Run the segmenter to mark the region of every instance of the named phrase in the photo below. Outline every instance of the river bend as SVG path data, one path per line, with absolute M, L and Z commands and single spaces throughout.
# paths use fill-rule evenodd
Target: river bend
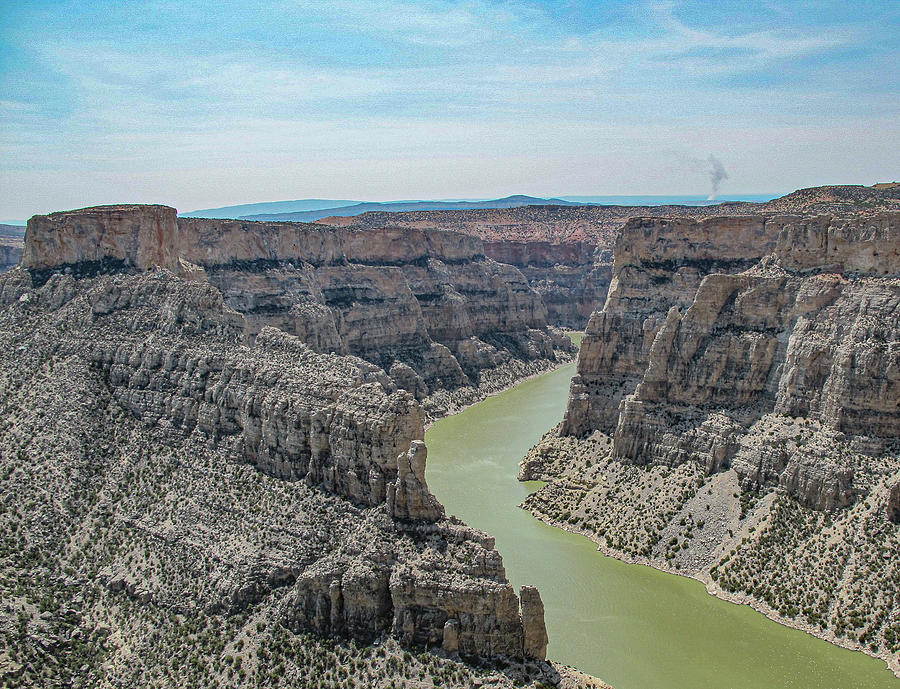
M 898 689 L 900 683 L 882 662 L 782 626 L 747 607 L 735 605 L 710 596 L 700 582 L 637 565 L 630 565 L 600 554 L 587 538 L 547 526 L 517 506 L 537 485 L 516 481 L 517 463 L 546 431 L 562 419 L 574 363 L 530 380 L 434 424 L 425 435 L 428 448 L 427 479 L 431 489 L 450 513 L 494 536 L 513 585 L 537 585 L 543 597 L 550 644 L 547 656 L 600 677 L 618 689 Z

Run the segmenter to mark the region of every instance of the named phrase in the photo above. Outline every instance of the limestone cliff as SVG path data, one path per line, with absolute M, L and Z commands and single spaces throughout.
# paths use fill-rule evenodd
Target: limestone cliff
M 463 233 L 483 239 L 485 256 L 518 267 L 544 299 L 550 324 L 583 330 L 592 311 L 603 306 L 613 270 L 612 249 L 618 235 L 631 218 L 652 216 L 661 218 L 695 220 L 720 216 L 754 215 L 767 217 L 792 213 L 845 215 L 876 210 L 900 210 L 900 191 L 893 185 L 860 186 L 844 185 L 803 189 L 765 203 L 728 202 L 701 206 L 662 205 L 658 206 L 527 206 L 518 208 L 395 212 L 370 212 L 354 217 L 330 217 L 317 221 L 322 224 L 373 229 L 394 226 L 422 229 L 442 229 Z
M 76 266 L 86 270 L 100 268 L 104 265 L 131 265 L 142 271 L 158 266 L 174 269 L 177 261 L 178 239 L 175 209 L 159 205 L 119 205 L 96 207 L 32 217 L 28 223 L 22 264 L 33 271 Z
M 386 370 L 434 414 L 444 413 L 449 403 L 437 393 L 488 388 L 493 371 L 520 362 L 554 362 L 572 349 L 567 339 L 547 329 L 545 305 L 517 268 L 485 258 L 482 241 L 459 233 L 389 228 L 371 232 L 296 223 L 273 223 L 177 218 L 174 209 L 158 206 L 112 206 L 57 213 L 31 218 L 23 263 L 38 284 L 56 272 L 87 276 L 126 268 L 144 270 L 157 265 L 218 288 L 228 306 L 243 316 L 244 338 L 249 343 L 267 325 L 297 336 L 317 352 L 358 355 Z
M 710 473 L 733 465 L 747 485 L 780 484 L 793 491 L 806 503 L 820 509 L 849 504 L 855 497 L 851 469 L 835 456 L 787 445 L 777 432 L 770 443 L 749 441 L 784 418 L 806 418 L 836 436 L 840 446 L 865 443 L 877 448 L 900 435 L 900 368 L 898 358 L 900 299 L 900 213 L 887 213 L 855 218 L 785 216 L 707 220 L 700 223 L 648 219 L 630 221 L 616 246 L 616 273 L 605 308 L 593 317 L 582 346 L 563 433 L 580 436 L 597 429 L 614 436 L 613 459 L 675 466 L 689 459 L 700 460 Z
M 884 211 L 835 216 L 830 214 L 745 216 L 698 221 L 638 217 L 628 222 L 615 245 L 615 272 L 604 308 L 593 314 L 584 337 L 563 423 L 527 455 L 520 477 L 552 481 L 523 504 L 537 516 L 592 537 L 609 554 L 698 577 L 716 594 L 751 604 L 783 622 L 882 657 L 900 673 L 900 622 L 882 613 L 899 605 L 900 532 L 896 529 L 896 476 L 900 466 L 900 211 Z
M 484 252 L 491 259 L 517 267 L 527 279 L 531 287 L 540 294 L 547 310 L 548 322 L 571 329 L 582 329 L 596 305 L 603 303 L 612 274 L 612 250 L 588 241 L 573 241 L 562 243 L 553 243 L 546 241 L 484 240 Z
M 109 491 L 123 496 L 109 506 L 116 529 L 144 555 L 137 569 L 116 557 L 98 559 L 96 577 L 156 605 L 184 611 L 194 608 L 239 610 L 286 586 L 294 591 L 277 614 L 291 627 L 368 639 L 387 631 L 407 642 L 440 646 L 445 621 L 458 620 L 460 651 L 485 656 L 526 654 L 526 639 L 543 634 L 534 615 L 520 616 L 518 599 L 505 577 L 501 561 L 488 536 L 443 520 L 443 511 L 424 483 L 423 409 L 375 366 L 353 357 L 315 353 L 293 336 L 265 327 L 251 346 L 243 344 L 243 318 L 225 305 L 220 293 L 208 284 L 185 281 L 164 270 L 80 279 L 58 274 L 36 289 L 25 270 L 13 270 L 0 281 L 4 345 L 4 412 L 20 420 L 5 429 L 4 463 L 14 470 L 23 451 L 44 476 L 27 489 L 71 495 L 91 446 L 69 446 L 70 439 L 82 434 L 88 443 L 103 437 L 103 416 L 125 409 L 138 425 L 121 422 L 133 437 L 114 443 L 99 468 Z M 229 508 L 227 462 L 251 464 L 278 481 L 295 482 L 284 496 L 305 504 L 288 537 L 273 535 L 285 526 L 258 520 L 276 507 L 267 499 Z M 164 484 L 138 496 L 128 487 L 148 460 L 168 467 Z M 74 538 L 81 526 L 77 514 L 53 522 L 60 538 Z M 249 529 L 276 539 L 248 553 L 241 543 Z M 187 595 L 177 588 L 180 576 L 200 582 L 200 591 Z M 55 429 L 36 426 L 46 414 L 60 415 Z M 336 521 L 334 536 L 321 531 L 315 520 Z M 163 582 L 154 572 L 160 561 L 172 568 Z M 444 554 L 435 560 L 430 547 L 443 543 Z
M 384 346 L 421 335 L 430 351 L 422 308 L 409 285 L 439 260 L 459 286 L 498 308 L 467 320 L 474 333 L 495 327 L 522 328 L 540 318 L 540 301 L 509 268 L 483 260 L 476 240 L 444 233 L 386 231 L 370 243 L 355 233 L 281 226 L 253 233 L 196 222 L 180 225 L 172 208 L 120 206 L 34 218 L 27 231 L 24 266 L 0 276 L 0 373 L 3 524 L 3 553 L 28 542 L 24 555 L 5 565 L 3 581 L 28 581 L 28 592 L 2 590 L 25 616 L 39 597 L 84 609 L 74 622 L 56 611 L 35 620 L 53 626 L 64 650 L 79 642 L 92 660 L 78 676 L 115 677 L 135 664 L 133 654 L 174 617 L 253 621 L 256 632 L 272 626 L 369 642 L 387 634 L 408 646 L 439 648 L 469 656 L 544 659 L 546 637 L 539 595 L 529 588 L 520 598 L 509 583 L 493 539 L 446 516 L 425 483 L 424 410 L 412 395 L 377 365 L 344 351 Z M 293 272 L 345 294 L 341 309 L 318 303 L 334 321 L 338 354 L 257 319 L 255 285 Z M 397 296 L 420 320 L 406 335 L 382 328 L 365 347 L 366 328 L 393 314 L 388 296 Z M 357 331 L 340 325 L 356 308 L 370 324 Z M 340 271 L 346 282 L 318 280 L 317 269 Z M 97 641 L 86 630 L 103 623 L 113 634 Z M 529 671 L 548 678 L 556 671 L 539 661 Z M 2 609 L 0 629 L 15 629 Z

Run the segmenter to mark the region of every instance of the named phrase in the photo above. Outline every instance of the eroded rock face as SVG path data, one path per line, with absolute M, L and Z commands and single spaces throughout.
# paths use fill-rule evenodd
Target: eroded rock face
M 22 265 L 34 270 L 48 269 L 60 266 L 98 266 L 103 263 L 131 266 L 144 270 L 157 266 L 175 269 L 178 252 L 178 237 L 175 209 L 160 205 L 121 205 L 98 207 L 59 212 L 31 218 L 28 224 Z
M 704 206 L 579 206 L 573 207 L 531 206 L 509 209 L 418 211 L 399 213 L 371 212 L 349 218 L 332 217 L 317 221 L 323 224 L 362 227 L 371 229 L 398 226 L 420 229 L 445 229 L 482 238 L 486 257 L 518 267 L 545 301 L 550 324 L 579 329 L 584 329 L 593 310 L 602 308 L 613 273 L 612 248 L 626 223 L 632 219 L 652 215 L 658 218 L 683 219 L 690 223 L 704 218 L 753 214 L 763 218 L 799 212 L 811 217 L 819 213 L 857 213 L 861 207 L 872 206 L 895 209 L 900 205 L 897 189 L 843 186 L 806 189 L 766 203 L 726 203 Z
M 443 508 L 429 491 L 425 479 L 425 465 L 427 454 L 427 448 L 422 440 L 413 440 L 407 453 L 401 453 L 397 458 L 396 481 L 388 486 L 387 499 L 387 511 L 394 519 L 407 520 L 437 521 L 444 516 Z
M 895 212 L 849 218 L 784 216 L 709 219 L 700 223 L 640 218 L 629 223 L 616 245 L 616 272 L 604 310 L 594 314 L 583 342 L 562 433 L 581 437 L 596 430 L 613 435 L 613 459 L 629 463 L 677 465 L 695 459 L 710 473 L 733 466 L 746 486 L 779 485 L 819 510 L 845 506 L 856 498 L 855 469 L 845 459 L 857 437 L 892 439 L 900 438 L 900 321 L 900 214 Z M 816 426 L 816 441 L 803 437 L 796 420 Z
M 896 524 L 900 524 L 900 481 L 889 488 L 886 512 L 886 516 L 888 520 Z
M 72 561 L 85 577 L 139 603 L 187 614 L 194 610 L 235 612 L 263 604 L 268 619 L 294 629 L 370 640 L 386 632 L 407 643 L 442 646 L 447 621 L 458 622 L 457 650 L 471 655 L 523 657 L 537 651 L 524 640 L 540 634 L 534 614 L 523 620 L 518 599 L 490 537 L 448 519 L 425 483 L 424 413 L 418 402 L 379 367 L 355 356 L 317 353 L 297 337 L 267 326 L 248 345 L 243 315 L 229 307 L 219 290 L 207 282 L 181 278 L 164 269 L 84 277 L 55 273 L 38 287 L 25 269 L 16 269 L 0 277 L 0 329 L 4 409 L 17 423 L 3 425 L 3 459 L 25 491 L 64 496 L 60 503 L 43 501 L 32 535 L 51 549 L 75 542 L 79 555 Z M 76 537 L 93 522 L 97 499 L 108 518 L 87 540 Z
M 458 387 L 482 370 L 519 358 L 552 357 L 560 343 L 545 331 L 543 303 L 516 269 L 484 259 L 480 241 L 451 233 L 393 230 L 365 233 L 289 224 L 255 224 L 176 219 L 173 208 L 117 206 L 35 217 L 28 226 L 23 269 L 11 271 L 0 284 L 5 320 L 22 324 L 33 349 L 17 347 L 25 367 L 32 351 L 50 364 L 63 361 L 147 431 L 146 445 L 157 453 L 180 452 L 185 442 L 205 460 L 224 456 L 256 467 L 276 481 L 290 482 L 303 510 L 295 539 L 279 537 L 268 553 L 245 563 L 240 539 L 256 529 L 251 512 L 234 511 L 238 523 L 221 530 L 219 543 L 203 536 L 223 507 L 211 498 L 167 519 L 198 548 L 184 563 L 145 509 L 159 510 L 146 501 L 128 520 L 152 536 L 144 548 L 153 561 L 173 562 L 167 582 L 182 576 L 202 582 L 198 601 L 177 600 L 166 587 L 112 564 L 99 574 L 111 589 L 160 606 L 238 609 L 264 601 L 274 588 L 293 588 L 279 608 L 280 620 L 292 628 L 369 639 L 387 631 L 406 643 L 453 646 L 463 654 L 535 658 L 542 626 L 535 613 L 523 616 L 490 537 L 448 521 L 425 481 L 424 412 L 413 396 L 427 394 L 430 386 Z M 319 519 L 333 535 L 315 531 Z M 88 423 L 75 413 L 70 423 Z
M 545 304 L 516 268 L 486 258 L 481 240 L 460 233 L 391 228 L 368 231 L 293 223 L 272 223 L 176 218 L 174 209 L 158 206 L 111 206 L 37 216 L 30 221 L 23 263 L 38 284 L 57 271 L 86 276 L 125 269 L 167 268 L 186 279 L 210 284 L 222 294 L 225 304 L 243 317 L 244 338 L 249 344 L 268 325 L 296 336 L 318 353 L 355 354 L 388 371 L 397 363 L 412 369 L 413 377 L 401 372 L 404 387 L 420 400 L 437 391 L 479 386 L 484 371 L 508 364 L 510 360 L 551 362 L 574 348 L 548 337 Z
M 614 253 L 616 269 L 604 309 L 594 312 L 587 327 L 579 354 L 578 372 L 573 382 L 563 430 L 566 435 L 583 435 L 597 429 L 611 434 L 617 425 L 619 402 L 633 391 L 643 376 L 655 338 L 674 307 L 679 313 L 690 306 L 704 276 L 714 271 L 726 274 L 746 270 L 774 248 L 777 231 L 764 217 L 747 217 L 698 221 L 638 218 L 629 221 L 616 243 Z M 729 247 L 717 254 L 719 244 Z M 732 237 L 742 238 L 732 247 Z
M 603 303 L 612 274 L 611 251 L 604 246 L 587 241 L 575 241 L 567 242 L 497 240 L 484 242 L 485 255 L 499 262 L 512 265 L 519 269 L 542 299 L 547 309 L 548 322 L 563 327 L 581 330 L 595 307 Z
M 525 632 L 525 653 L 527 657 L 545 658 L 548 639 L 544 623 L 544 607 L 539 592 L 535 587 L 523 586 L 520 591 L 523 624 Z
M 844 218 L 829 216 L 820 216 L 809 218 L 797 218 L 785 223 L 779 235 L 775 252 L 778 261 L 786 270 L 843 273 L 855 273 L 875 276 L 896 274 L 900 260 L 896 223 L 897 212 L 884 212 L 866 216 Z

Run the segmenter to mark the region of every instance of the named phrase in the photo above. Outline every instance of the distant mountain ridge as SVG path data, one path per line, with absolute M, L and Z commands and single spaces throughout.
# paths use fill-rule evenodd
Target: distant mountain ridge
M 391 212 L 402 212 L 428 210 L 458 210 L 514 208 L 523 206 L 536 205 L 579 206 L 586 204 L 556 198 L 546 199 L 522 195 L 514 195 L 505 198 L 481 201 L 428 201 L 362 202 L 352 205 L 293 212 L 273 213 L 262 213 L 238 216 L 238 219 L 258 221 L 297 221 L 310 222 L 332 216 L 348 217 L 374 211 Z
M 205 209 L 201 209 L 179 214 L 183 217 L 194 217 L 220 219 L 234 219 L 253 214 L 277 214 L 290 213 L 328 209 L 332 210 L 361 203 L 360 201 L 354 200 L 319 199 L 300 199 L 296 200 L 253 203 Z
M 194 210 L 180 215 L 186 217 L 242 219 L 264 221 L 314 221 L 329 217 L 349 217 L 372 211 L 393 212 L 428 210 L 502 209 L 533 205 L 557 205 L 561 206 L 604 205 L 648 206 L 663 205 L 710 205 L 727 201 L 763 202 L 775 198 L 777 194 L 746 194 L 742 195 L 725 195 L 719 200 L 710 200 L 705 196 L 616 195 L 610 196 L 562 196 L 550 198 L 516 195 L 495 199 L 471 198 L 451 198 L 428 200 L 399 200 L 380 202 L 372 202 L 355 200 L 309 199 L 255 203 Z

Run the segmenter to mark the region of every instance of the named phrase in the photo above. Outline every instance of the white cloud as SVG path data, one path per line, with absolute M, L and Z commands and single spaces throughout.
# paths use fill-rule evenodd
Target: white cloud
M 861 42 L 854 29 L 823 34 L 776 29 L 726 32 L 696 29 L 680 19 L 674 3 L 649 5 L 652 28 L 638 39 L 615 39 L 603 31 L 560 31 L 551 18 L 525 3 L 341 0 L 331 3 L 285 2 L 279 7 L 305 31 L 334 31 L 333 49 L 364 35 L 412 58 L 375 60 L 310 59 L 302 50 L 267 50 L 261 41 L 244 50 L 230 42 L 217 49 L 182 41 L 142 44 L 51 36 L 29 42 L 30 51 L 68 81 L 74 96 L 64 116 L 18 100 L 0 101 L 0 116 L 14 125 L 0 129 L 3 194 L 0 215 L 14 217 L 56 208 L 124 198 L 170 202 L 185 209 L 246 201 L 304 196 L 367 198 L 479 196 L 517 192 L 554 194 L 704 192 L 706 176 L 679 169 L 678 156 L 720 154 L 731 174 L 731 185 L 744 191 L 783 190 L 824 180 L 841 168 L 861 175 L 888 168 L 891 136 L 897 139 L 895 94 L 867 94 L 864 101 L 840 86 L 723 87 L 725 77 L 777 69 L 784 63 Z

